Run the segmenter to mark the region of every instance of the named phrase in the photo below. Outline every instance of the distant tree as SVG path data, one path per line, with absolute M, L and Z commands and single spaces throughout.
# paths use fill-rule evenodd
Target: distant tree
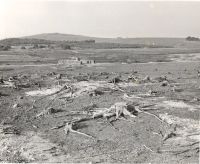
M 46 46 L 44 45 L 39 45 L 39 48 L 46 48 Z
M 95 43 L 95 40 L 86 40 L 82 42 L 91 43 Z
M 24 46 L 22 46 L 21 49 L 26 49 L 26 47 Z
M 50 44 L 48 44 L 48 48 L 50 49 L 54 49 L 54 46 Z
M 38 44 L 34 44 L 33 48 L 36 49 L 40 48 L 39 47 Z
M 61 44 L 61 48 L 65 50 L 70 49 L 71 49 L 71 46 L 67 44 Z
M 0 50 L 3 51 L 7 51 L 11 49 L 11 46 L 7 45 L 0 45 Z
M 196 37 L 193 37 L 189 36 L 185 39 L 188 41 L 200 41 L 200 39 Z

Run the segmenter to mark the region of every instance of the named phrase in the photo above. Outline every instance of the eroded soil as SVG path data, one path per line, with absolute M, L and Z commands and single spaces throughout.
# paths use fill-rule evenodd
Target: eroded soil
M 96 163 L 111 162 L 147 163 L 151 162 L 156 163 L 199 163 L 199 137 L 200 133 L 199 124 L 200 98 L 200 78 L 197 71 L 200 70 L 200 62 L 181 62 L 176 61 L 166 63 L 146 63 L 124 64 L 117 63 L 107 64 L 97 64 L 92 66 L 68 67 L 61 65 L 44 65 L 39 67 L 31 66 L 16 67 L 15 69 L 4 72 L 3 80 L 0 84 L 0 162 L 92 162 Z M 112 117 L 108 119 L 102 118 L 96 118 L 78 123 L 76 130 L 92 136 L 93 138 L 74 133 L 65 134 L 64 127 L 56 129 L 51 129 L 71 120 L 88 117 L 87 111 L 91 108 L 108 108 L 117 102 L 125 102 L 134 106 L 138 106 L 144 112 L 136 113 L 136 117 L 127 117 L 116 120 Z M 43 112 L 52 107 L 57 112 Z M 60 92 L 64 85 L 72 87 L 66 87 Z

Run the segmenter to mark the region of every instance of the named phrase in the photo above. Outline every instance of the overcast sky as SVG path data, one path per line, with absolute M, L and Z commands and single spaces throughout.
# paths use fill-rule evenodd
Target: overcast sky
M 200 2 L 149 2 L 119 1 L 115 2 L 111 1 L 100 1 L 96 2 L 86 1 L 83 2 L 79 1 L 74 2 L 70 1 L 58 1 L 36 0 L 0 0 L 0 39 L 8 37 L 16 37 L 44 33 L 52 33 L 56 32 L 70 34 L 77 34 L 101 37 L 185 37 L 189 35 L 200 37 Z

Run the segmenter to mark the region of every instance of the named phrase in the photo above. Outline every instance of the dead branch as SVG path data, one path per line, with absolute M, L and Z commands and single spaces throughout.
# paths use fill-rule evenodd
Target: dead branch
M 163 122 L 163 120 L 156 115 L 148 112 L 147 111 L 143 111 L 138 108 L 140 107 L 135 107 L 135 110 L 140 113 L 144 113 L 155 117 L 156 118 L 160 121 Z
M 198 133 L 194 133 L 186 135 L 186 137 L 197 135 L 200 135 L 199 131 Z
M 109 125 L 111 125 L 109 126 L 116 130 L 121 131 L 119 129 L 114 126 L 112 122 L 114 121 L 108 121 L 110 120 L 106 119 L 106 123 Z M 103 128 L 104 130 L 104 127 L 102 128 L 98 131 L 102 131 Z M 107 126 L 106 125 L 106 127 L 107 127 Z
M 151 107 L 157 105 L 155 104 L 150 104 L 146 105 L 140 106 L 140 108 L 146 108 Z
M 20 135 L 21 133 L 22 132 L 18 129 L 17 128 L 17 127 L 10 125 L 6 126 L 1 126 L 0 129 L 0 133 L 7 134 L 11 134 Z
M 51 107 L 46 109 L 45 109 L 41 112 L 38 114 L 37 114 L 35 118 L 39 118 L 44 116 L 47 115 L 57 113 L 63 111 L 60 109 L 55 109 Z
M 65 85 L 56 92 L 42 97 L 36 100 L 35 101 L 35 102 L 41 100 L 42 100 L 48 97 L 56 95 L 66 90 L 66 89 L 70 89 L 72 87 Z
M 152 152 L 155 152 L 153 150 L 145 145 L 143 145 L 144 147 Z
M 70 121 L 67 120 L 63 122 L 63 124 L 56 126 L 52 128 L 51 129 L 51 130 L 58 129 L 59 129 L 65 126 L 67 122 L 68 124 L 70 122 L 74 124 L 77 123 L 90 120 L 94 119 L 90 117 L 87 118 L 80 118 Z
M 109 108 L 98 108 L 101 110 L 96 110 L 93 114 L 93 118 L 100 117 L 109 118 L 113 116 L 116 116 L 116 120 L 119 119 L 120 116 L 125 115 L 123 116 L 128 116 L 133 118 L 136 117 L 136 116 L 131 113 L 131 112 L 127 110 L 127 104 L 124 102 L 120 102 L 116 103 Z
M 172 153 L 174 155 L 178 155 L 191 151 L 197 150 L 197 153 L 199 151 L 199 147 L 199 146 L 192 149 L 191 148 L 182 150 L 173 150 L 175 151 L 171 150 L 173 151 L 169 150 L 163 150 L 159 152 L 161 153 Z
M 64 130 L 66 135 L 68 135 L 70 131 L 71 132 L 76 133 L 82 135 L 83 135 L 90 138 L 96 138 L 92 136 L 81 132 L 77 131 L 73 129 L 73 123 L 66 123 Z
M 186 147 L 193 146 L 200 143 L 199 141 L 195 142 L 194 142 L 190 144 L 186 145 L 182 145 L 179 147 Z
M 174 127 L 170 127 L 170 130 L 166 132 L 164 136 L 163 137 L 162 141 L 166 141 L 166 140 L 175 136 L 176 136 L 176 132 L 175 134 L 176 129 L 176 125 L 172 126 Z
M 65 124 L 61 124 L 63 125 L 59 125 L 55 127 L 51 128 L 51 130 L 59 129 L 65 126 Z

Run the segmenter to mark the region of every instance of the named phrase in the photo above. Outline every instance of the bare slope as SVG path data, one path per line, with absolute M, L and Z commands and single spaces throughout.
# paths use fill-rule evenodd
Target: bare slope
M 42 39 L 56 41 L 80 41 L 94 39 L 91 37 L 79 35 L 66 34 L 56 33 L 42 33 L 44 34 L 39 34 L 30 36 L 26 36 L 22 38 L 27 38 Z
M 42 33 L 44 34 L 39 34 L 30 36 L 26 36 L 22 38 L 29 38 L 42 39 L 56 41 L 64 41 L 62 40 L 71 41 L 78 41 L 94 39 L 97 42 L 108 42 L 117 43 L 142 44 L 158 44 L 156 43 L 165 44 L 176 44 L 182 42 L 186 41 L 185 40 L 184 38 L 120 38 L 122 37 L 114 38 L 104 38 L 92 37 L 80 35 L 65 34 L 59 33 Z
M 26 38 L 43 39 L 53 41 L 77 41 L 90 40 L 94 40 L 98 43 L 111 43 L 130 44 L 135 44 L 154 45 L 159 46 L 174 47 L 191 48 L 195 48 L 199 47 L 200 43 L 199 41 L 188 41 L 184 38 L 169 38 L 165 37 L 159 38 L 154 37 L 150 38 L 140 37 L 142 38 L 124 38 L 120 37 L 116 38 L 104 38 L 94 37 L 79 35 L 66 34 L 58 33 L 42 33 L 44 34 L 39 34 L 30 36 L 26 36 L 22 38 Z

